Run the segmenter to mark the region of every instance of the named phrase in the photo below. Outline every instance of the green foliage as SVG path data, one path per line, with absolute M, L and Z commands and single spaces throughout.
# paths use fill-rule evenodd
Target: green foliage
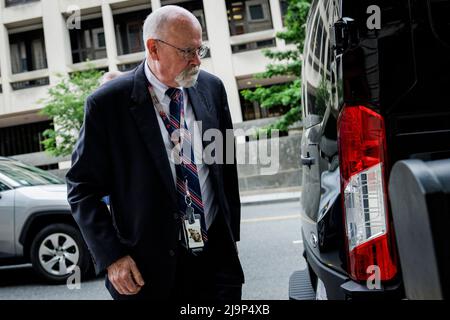
M 88 95 L 92 93 L 99 85 L 103 72 L 93 69 L 92 66 L 89 70 L 73 73 L 69 76 L 61 76 L 61 81 L 55 86 L 51 87 L 48 91 L 48 97 L 40 102 L 44 103 L 44 108 L 39 112 L 53 119 L 55 129 L 48 129 L 43 132 L 45 139 L 42 143 L 46 151 L 54 156 L 65 156 L 71 154 L 74 146 L 78 138 L 78 133 L 83 123 L 84 109 L 84 103 Z
M 301 119 L 301 54 L 304 46 L 306 21 L 310 5 L 310 0 L 289 0 L 287 13 L 285 17 L 285 31 L 277 33 L 277 38 L 285 40 L 289 44 L 295 45 L 295 49 L 284 51 L 264 50 L 264 55 L 274 61 L 267 65 L 266 69 L 263 73 L 256 75 L 256 78 L 271 78 L 277 76 L 287 76 L 292 78 L 292 82 L 266 87 L 258 86 L 254 89 L 250 90 L 242 90 L 241 95 L 246 99 L 253 102 L 257 101 L 262 108 L 269 108 L 282 105 L 288 107 L 288 111 L 275 123 L 263 129 L 270 132 L 273 128 L 282 131 L 287 131 L 290 125 Z

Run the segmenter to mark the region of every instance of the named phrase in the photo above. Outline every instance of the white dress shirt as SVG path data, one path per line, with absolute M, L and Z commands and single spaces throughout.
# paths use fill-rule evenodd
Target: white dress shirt
M 194 111 L 188 99 L 186 88 L 178 87 L 182 90 L 183 94 L 185 121 L 191 136 L 195 162 L 197 169 L 200 184 L 202 200 L 204 207 L 205 220 L 207 228 L 209 228 L 218 210 L 217 204 L 215 202 L 215 197 L 207 165 L 203 163 L 202 158 L 203 151 L 202 140 L 202 135 L 196 122 Z M 160 104 L 167 115 L 170 115 L 170 99 L 165 93 L 169 87 L 161 82 L 152 72 L 146 62 L 145 67 L 145 73 L 148 80 L 151 84 Z M 175 187 L 176 187 L 176 172 L 172 154 L 173 145 L 170 140 L 170 136 L 166 128 L 162 119 L 154 106 L 158 121 L 161 133 L 169 160 Z

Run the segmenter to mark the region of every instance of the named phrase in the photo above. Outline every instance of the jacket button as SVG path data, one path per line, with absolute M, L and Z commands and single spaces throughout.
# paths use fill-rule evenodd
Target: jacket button
M 169 250 L 169 254 L 171 257 L 175 256 L 175 251 L 173 250 Z

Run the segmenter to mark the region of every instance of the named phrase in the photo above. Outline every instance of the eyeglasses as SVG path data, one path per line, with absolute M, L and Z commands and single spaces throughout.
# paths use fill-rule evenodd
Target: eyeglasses
M 204 58 L 207 54 L 209 49 L 206 45 L 201 45 L 200 47 L 196 48 L 184 48 L 186 49 L 179 48 L 171 44 L 159 39 L 155 39 L 155 41 L 157 41 L 167 45 L 176 49 L 182 53 L 183 57 L 187 60 L 191 60 L 195 58 L 196 54 L 198 54 L 200 58 Z

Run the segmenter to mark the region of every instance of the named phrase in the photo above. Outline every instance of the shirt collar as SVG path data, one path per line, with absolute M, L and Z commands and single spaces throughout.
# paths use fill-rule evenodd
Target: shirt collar
M 166 99 L 170 99 L 165 93 L 169 87 L 160 81 L 154 74 L 149 67 L 147 62 L 145 62 L 145 74 L 148 80 L 152 86 L 159 101 L 161 101 L 161 102 Z M 177 88 L 183 91 L 184 94 L 184 90 L 181 86 Z

